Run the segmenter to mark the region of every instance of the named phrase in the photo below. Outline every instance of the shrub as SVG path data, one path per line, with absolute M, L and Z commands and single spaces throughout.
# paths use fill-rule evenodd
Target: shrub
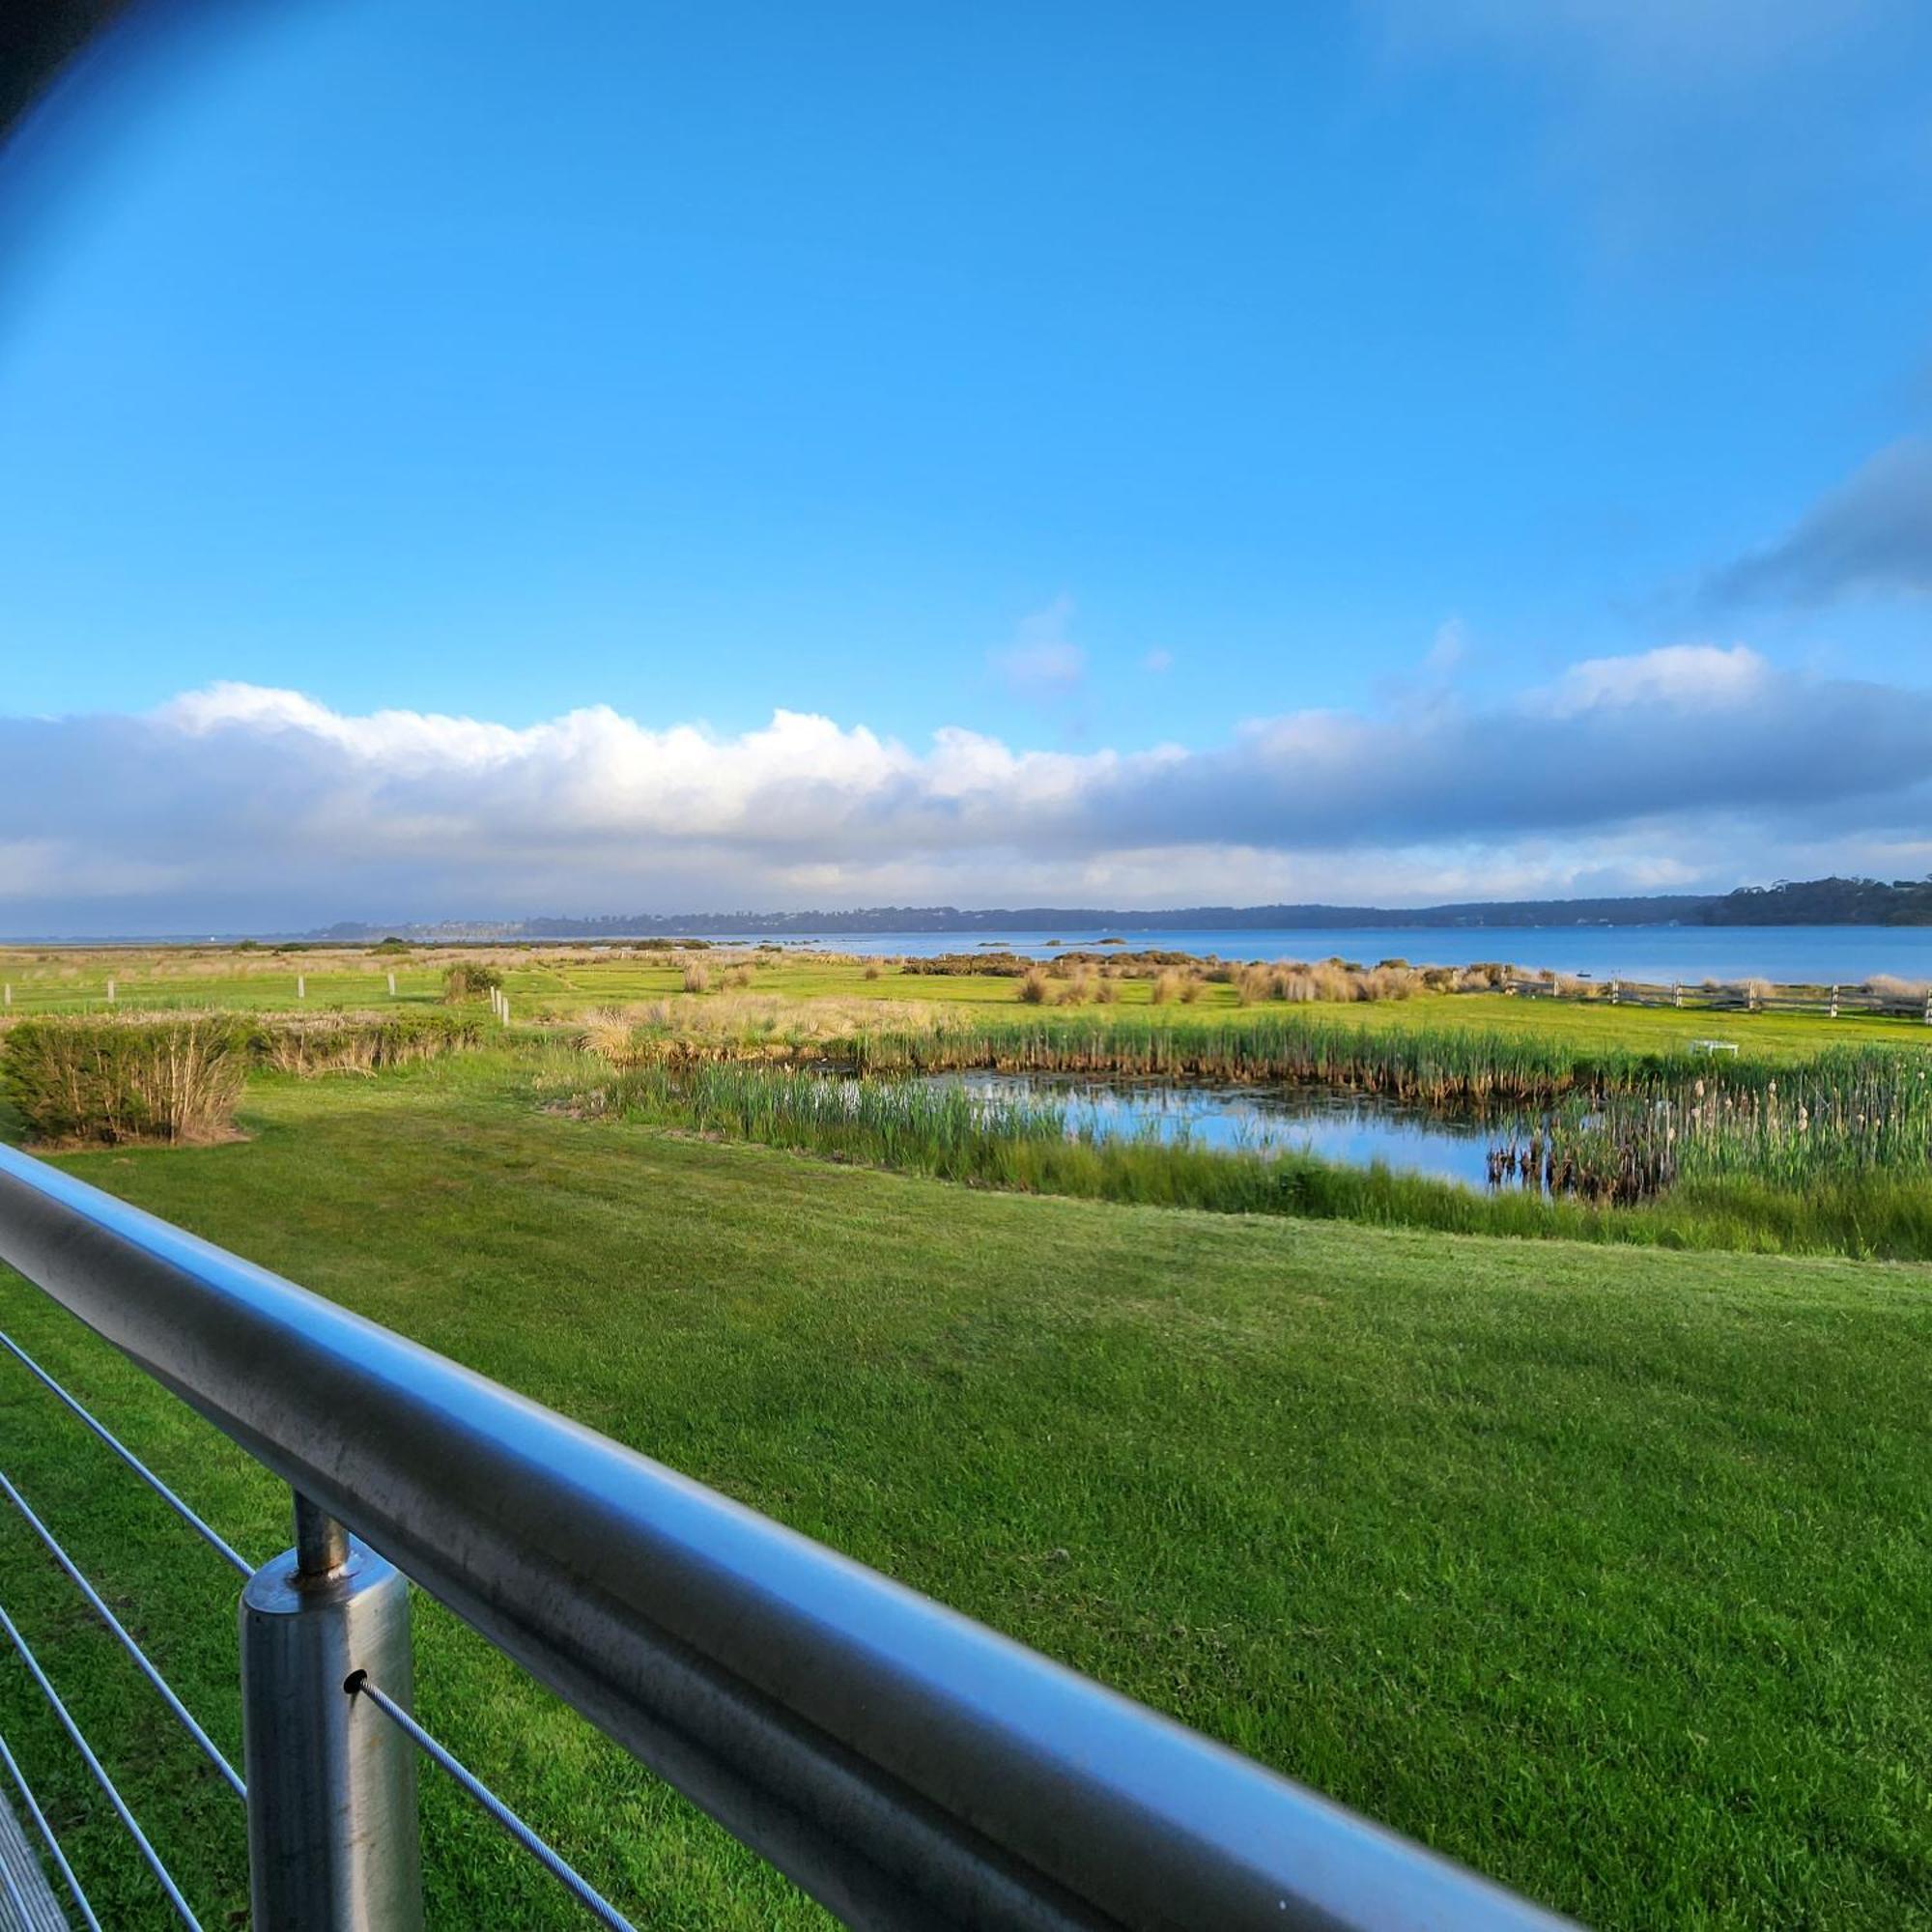
M 1380 965 L 1362 977 L 1358 982 L 1361 996 L 1370 1000 L 1401 1000 L 1409 998 L 1414 992 L 1418 977 L 1407 966 Z
M 1181 981 L 1180 975 L 1171 969 L 1165 969 L 1156 974 L 1152 984 L 1151 995 L 1152 1004 L 1160 1005 L 1170 1004 L 1179 997 Z
M 882 977 L 882 968 L 877 961 L 872 961 L 866 966 L 863 973 L 863 979 L 867 981 L 878 981 Z
M 160 1018 L 36 1018 L 22 1021 L 10 1032 L 0 1067 L 0 1085 L 37 1141 L 112 1145 L 142 1141 L 207 1143 L 231 1134 L 246 1070 L 247 1029 L 236 1019 L 218 1016 Z
M 434 1011 L 366 1015 L 338 1013 L 289 1016 L 257 1022 L 248 1032 L 248 1046 L 254 1061 L 274 1070 L 303 1075 L 342 1071 L 368 1073 L 393 1066 L 417 1064 L 478 1045 L 483 1033 L 479 1020 Z
M 1028 969 L 1021 978 L 1018 989 L 1018 997 L 1021 1002 L 1032 1005 L 1041 1005 L 1047 1003 L 1050 989 L 1046 973 L 1037 966 Z
M 1276 997 L 1277 976 L 1264 967 L 1251 966 L 1240 969 L 1235 980 L 1237 1004 L 1247 1006 L 1271 997 Z
M 907 976 L 980 977 L 1022 978 L 1032 967 L 1032 961 L 1009 951 L 989 951 L 983 953 L 946 953 L 901 960 L 899 970 Z
M 457 1004 L 469 999 L 482 996 L 502 986 L 502 975 L 493 967 L 474 961 L 458 961 L 445 969 L 442 978 L 444 1003 Z
M 1507 962 L 1484 961 L 1472 963 L 1461 969 L 1458 976 L 1459 990 L 1495 990 L 1505 987 L 1513 977 L 1513 970 Z
M 696 961 L 686 961 L 682 971 L 682 985 L 685 992 L 693 994 L 702 994 L 709 988 L 709 973 L 704 963 Z
M 620 1065 L 628 1064 L 631 1054 L 635 1026 L 632 1014 L 620 1008 L 609 1008 L 590 1011 L 574 1040 L 580 1050 L 594 1054 L 611 1064 Z

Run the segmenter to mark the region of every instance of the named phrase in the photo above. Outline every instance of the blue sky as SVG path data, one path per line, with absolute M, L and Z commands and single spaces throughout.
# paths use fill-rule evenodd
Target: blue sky
M 0 930 L 659 906 L 1093 895 L 1139 902 L 1698 887 L 1807 869 L 1932 870 L 1918 773 L 1932 744 L 1889 736 L 1925 710 L 1932 556 L 1932 14 L 1884 0 L 1371 1 L 1302 6 L 577 5 L 558 19 L 519 6 L 311 0 L 274 17 L 147 36 L 159 54 L 70 86 L 0 169 Z M 1791 786 L 1605 797 L 1644 748 L 1715 738 L 1740 767 L 1787 760 Z M 1350 828 L 1309 801 L 1394 745 L 1441 788 Z M 1548 794 L 1540 763 L 1591 688 L 1599 759 L 1563 758 L 1597 799 Z M 1887 741 L 1809 744 L 1804 720 L 1857 714 Z M 239 796 L 206 769 L 259 761 L 274 785 Z M 774 714 L 824 721 L 819 752 Z M 944 746 L 982 745 L 969 784 Z M 237 828 L 275 798 L 274 834 Z

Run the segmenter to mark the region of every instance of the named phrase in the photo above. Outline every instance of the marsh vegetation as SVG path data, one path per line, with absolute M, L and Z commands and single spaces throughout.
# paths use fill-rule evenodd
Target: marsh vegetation
M 477 996 L 443 1005 L 445 955 L 231 956 L 232 975 L 116 962 L 120 1013 L 103 1013 L 104 961 L 21 978 L 0 1057 L 47 1070 L 107 1025 L 128 1054 L 183 1024 L 222 1027 L 235 1138 L 61 1155 L 79 1173 L 510 1382 L 1597 1924 L 1902 1925 L 1922 1915 L 1926 1591 L 1925 1269 L 1843 1259 L 1932 1256 L 1923 1025 L 1771 1010 L 1727 1025 L 1737 1058 L 1697 1050 L 1711 1015 L 1470 991 L 1300 1002 L 1153 959 L 1132 973 L 1043 972 L 1049 999 L 1021 1002 L 1021 975 L 903 974 L 876 962 L 668 949 L 489 953 L 517 1016 L 507 1025 Z M 795 1896 L 425 1604 L 426 1719 L 606 1888 L 696 1925 L 817 1924 Z M 225 1741 L 237 1734 L 232 1645 L 204 1577 L 117 1492 L 87 1437 L 20 1377 L 1 1390 L 17 1474 L 104 1588 L 144 1606 L 171 1677 Z M 9 1601 L 91 1724 L 129 1744 L 112 1768 L 213 1923 L 244 1898 L 239 1821 L 213 1808 L 204 1769 L 14 1524 Z M 1096 1131 L 1083 1088 L 1261 1098 L 1293 1081 L 1368 1110 L 1413 1110 L 1536 1168 L 1472 1185 L 1187 1134 Z M 6 1325 L 121 1427 L 140 1453 L 253 1553 L 286 1540 L 286 1491 L 14 1280 L 0 1277 Z M 568 1913 L 538 1882 L 476 1851 L 488 1828 L 432 1781 L 424 1791 L 438 1918 L 563 1927 Z M 5 1727 L 44 1764 L 92 1871 L 125 1855 L 29 1699 L 1 1687 Z M 1549 1179 L 1556 1150 L 1580 1172 L 1645 1151 L 1661 1172 L 1630 1200 Z M 617 1811 L 582 1804 L 589 1780 L 623 1794 Z

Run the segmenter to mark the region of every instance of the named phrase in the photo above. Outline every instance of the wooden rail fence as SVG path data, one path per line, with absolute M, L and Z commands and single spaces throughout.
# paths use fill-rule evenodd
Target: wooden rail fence
M 1819 1013 L 1833 1018 L 1857 1014 L 1908 1018 L 1932 1026 L 1932 986 L 1924 992 L 1876 990 L 1864 984 L 1787 985 L 1755 980 L 1743 982 L 1654 983 L 1614 978 L 1602 980 L 1518 978 L 1506 981 L 1504 991 L 1524 998 L 1557 998 L 1623 1006 L 1755 1012 Z

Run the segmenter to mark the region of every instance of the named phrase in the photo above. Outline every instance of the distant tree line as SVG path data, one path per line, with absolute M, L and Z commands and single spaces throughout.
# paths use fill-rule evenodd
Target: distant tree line
M 809 937 L 828 933 L 1058 933 L 1072 937 L 1099 930 L 1148 933 L 1183 931 L 1648 925 L 1932 924 L 1932 879 L 1891 881 L 1835 877 L 1743 888 L 1729 894 L 1469 902 L 1403 908 L 1311 903 L 1144 909 L 1042 906 L 980 909 L 943 906 L 892 906 L 838 910 L 720 912 L 542 918 L 510 922 L 449 922 L 404 928 L 416 945 L 546 938 L 648 941 L 654 936 Z M 345 923 L 306 937 L 327 943 L 363 943 L 384 929 Z
M 1743 888 L 1710 903 L 1699 923 L 1718 925 L 1829 924 L 1932 925 L 1932 879 L 1883 881 L 1879 879 L 1833 877 L 1802 882 L 1780 881 L 1767 887 Z

